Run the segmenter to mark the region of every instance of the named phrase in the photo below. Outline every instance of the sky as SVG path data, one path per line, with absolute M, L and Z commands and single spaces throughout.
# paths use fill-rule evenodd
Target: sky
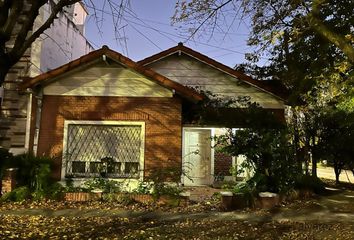
M 175 10 L 175 0 L 131 0 L 131 7 L 123 13 L 124 17 L 120 23 L 119 40 L 115 40 L 115 32 L 110 9 L 107 4 L 102 12 L 102 0 L 96 0 L 95 3 L 100 8 L 96 12 L 100 19 L 103 11 L 103 21 L 97 22 L 92 8 L 88 7 L 90 15 L 87 19 L 86 26 L 86 36 L 95 49 L 99 48 L 103 45 L 106 45 L 112 49 L 119 52 L 133 60 L 137 61 L 177 45 L 179 42 L 183 42 L 185 46 L 189 47 L 210 57 L 228 66 L 233 67 L 237 64 L 245 62 L 244 53 L 252 51 L 246 44 L 249 31 L 249 24 L 243 22 L 235 21 L 227 34 L 222 33 L 217 30 L 213 35 L 204 32 L 189 40 L 188 39 L 190 35 L 186 26 L 171 26 L 171 19 Z

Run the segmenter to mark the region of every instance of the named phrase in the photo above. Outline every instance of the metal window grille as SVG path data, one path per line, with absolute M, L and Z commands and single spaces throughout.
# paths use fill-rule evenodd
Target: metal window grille
M 141 153 L 141 146 L 142 142 L 141 135 L 141 126 L 119 125 L 99 125 L 77 124 L 68 124 L 67 144 L 65 156 L 66 172 L 66 177 L 92 177 L 127 178 L 135 178 L 139 176 L 139 165 Z

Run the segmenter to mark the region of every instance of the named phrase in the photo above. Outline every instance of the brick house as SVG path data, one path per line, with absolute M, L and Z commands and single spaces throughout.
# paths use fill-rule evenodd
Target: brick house
M 191 87 L 198 86 L 203 89 L 207 89 L 223 97 L 246 95 L 265 108 L 284 114 L 284 101 L 268 86 L 209 58 L 181 44 L 145 59 L 139 62 L 135 62 L 112 50 L 105 46 L 58 68 L 24 81 L 20 87 L 32 97 L 31 107 L 30 148 L 40 155 L 55 156 L 55 176 L 57 180 L 63 180 L 67 177 L 82 179 L 101 175 L 122 180 L 128 179 L 134 183 L 144 179 L 153 170 L 174 167 L 181 169 L 188 168 L 188 178 L 182 175 L 181 182 L 186 185 L 204 185 L 211 184 L 217 175 L 230 175 L 228 171 L 230 167 L 237 164 L 240 159 L 215 152 L 211 136 L 225 133 L 223 126 L 209 125 L 196 125 L 185 121 L 184 116 L 185 109 L 201 101 L 204 97 Z

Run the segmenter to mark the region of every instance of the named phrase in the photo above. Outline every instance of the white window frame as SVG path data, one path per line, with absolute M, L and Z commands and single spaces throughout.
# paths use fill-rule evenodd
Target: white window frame
M 65 153 L 67 149 L 68 131 L 69 125 L 107 125 L 107 126 L 111 125 L 115 125 L 120 126 L 118 125 L 131 126 L 140 126 L 141 128 L 141 137 L 140 135 L 141 142 L 140 149 L 139 172 L 139 180 L 143 182 L 144 172 L 144 161 L 145 139 L 145 122 L 135 121 L 115 121 L 105 120 L 101 121 L 81 120 L 65 120 L 64 123 L 63 146 L 62 162 L 61 177 L 61 181 L 65 181 L 66 166 L 65 163 L 66 161 L 64 152 Z M 131 179 L 135 179 L 136 180 L 138 178 L 123 178 L 119 179 L 114 179 L 118 181 L 123 181 Z M 87 178 L 74 178 L 75 181 L 83 181 L 87 180 Z

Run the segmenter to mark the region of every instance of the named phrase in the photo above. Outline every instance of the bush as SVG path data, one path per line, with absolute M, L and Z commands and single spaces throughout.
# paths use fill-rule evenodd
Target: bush
M 163 195 L 165 195 L 173 197 L 179 197 L 179 196 L 182 191 L 182 189 L 176 186 L 169 185 L 162 183 L 158 183 L 160 184 L 154 184 L 152 193 L 153 197 L 157 199 L 158 198 Z
M 53 181 L 51 178 L 51 174 L 53 159 L 46 157 L 37 157 L 32 154 L 28 153 L 14 156 L 5 149 L 0 148 L 0 177 L 2 177 L 2 173 L 4 169 L 9 168 L 16 168 L 17 170 L 16 176 L 17 184 L 22 187 L 16 189 L 9 194 L 5 194 L 4 198 L 8 200 L 19 201 L 25 197 L 29 198 L 31 195 L 34 200 L 38 200 L 46 197 L 48 192 L 52 185 Z
M 116 202 L 124 205 L 128 205 L 134 202 L 129 194 L 121 194 L 111 193 L 107 193 L 102 195 L 102 200 L 108 202 Z
M 99 189 L 106 193 L 116 193 L 121 191 L 121 183 L 118 182 L 113 180 L 110 180 L 102 178 L 96 178 L 88 180 L 84 184 L 84 188 L 85 188 L 89 191 L 91 191 L 95 189 Z
M 325 184 L 318 178 L 313 176 L 307 175 L 300 175 L 296 180 L 295 184 L 295 188 L 299 189 L 303 189 L 310 190 L 318 194 L 323 193 L 325 190 Z
M 57 200 L 59 200 L 63 198 L 64 197 L 65 187 L 60 184 L 61 183 L 56 182 L 52 184 L 51 184 L 46 191 L 46 197 L 50 199 Z
M 11 192 L 5 194 L 1 197 L 1 201 L 14 201 L 18 202 L 23 201 L 29 198 L 30 198 L 31 194 L 30 190 L 27 186 L 23 186 L 15 189 Z
M 153 184 L 145 182 L 139 182 L 138 187 L 132 191 L 135 193 L 142 194 L 150 194 L 152 191 Z
M 46 196 L 46 192 L 43 190 L 36 190 L 31 193 L 32 200 L 37 201 L 39 201 L 45 198 Z
M 46 189 L 53 182 L 50 176 L 51 170 L 52 169 L 53 159 L 48 157 L 38 157 L 31 154 L 23 154 L 16 156 L 14 156 L 11 162 L 11 167 L 18 168 L 17 176 L 17 180 L 19 185 L 27 186 L 33 191 L 42 191 Z

